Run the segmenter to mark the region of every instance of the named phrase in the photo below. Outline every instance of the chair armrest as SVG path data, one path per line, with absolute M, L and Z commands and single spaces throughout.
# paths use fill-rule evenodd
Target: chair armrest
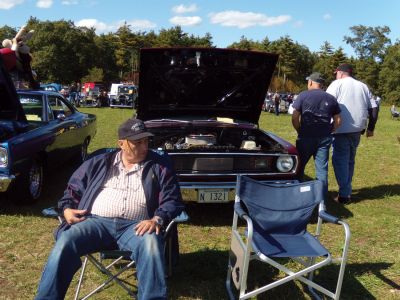
M 59 213 L 55 207 L 48 207 L 50 208 L 46 208 L 42 210 L 42 212 L 43 216 L 47 217 L 51 217 L 55 218 L 59 217 Z
M 240 202 L 235 202 L 234 206 L 234 210 L 238 216 L 242 219 L 243 219 L 246 214 L 247 216 L 247 213 L 242 207 Z
M 171 229 L 172 225 L 176 223 L 183 223 L 188 221 L 189 219 L 189 218 L 188 214 L 184 211 L 182 211 L 180 215 L 179 215 L 169 222 L 169 223 L 165 229 L 165 234 L 167 235 Z
M 324 210 L 320 210 L 322 211 L 319 211 L 319 217 L 323 220 L 327 222 L 335 224 L 339 224 L 340 219 L 339 218 L 332 215 L 331 215 Z
M 42 212 L 43 216 L 48 217 L 57 218 L 59 220 L 60 224 L 64 221 L 64 219 L 57 207 L 50 207 L 42 210 Z
M 186 222 L 190 219 L 189 218 L 188 214 L 184 211 L 182 211 L 181 214 L 174 218 L 173 221 L 176 223 L 181 223 Z

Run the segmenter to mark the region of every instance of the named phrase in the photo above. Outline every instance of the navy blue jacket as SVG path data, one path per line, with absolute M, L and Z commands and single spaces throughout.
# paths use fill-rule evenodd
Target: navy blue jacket
M 148 213 L 150 219 L 155 215 L 163 219 L 164 224 L 168 224 L 171 220 L 180 214 L 184 208 L 184 206 L 177 178 L 172 166 L 171 161 L 167 154 L 162 155 L 150 149 L 144 163 L 142 177 L 142 182 L 146 200 Z M 118 150 L 97 155 L 86 161 L 74 172 L 69 181 L 63 196 L 59 201 L 58 206 L 61 213 L 67 208 L 80 209 L 86 209 L 90 213 L 93 203 L 100 191 L 106 178 L 107 170 L 111 167 Z M 64 222 L 57 231 L 56 236 L 60 232 L 70 227 Z

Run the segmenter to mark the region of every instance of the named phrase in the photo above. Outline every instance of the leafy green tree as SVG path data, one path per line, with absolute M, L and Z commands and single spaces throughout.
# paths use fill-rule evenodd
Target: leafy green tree
M 6 26 L 0 27 L 0 41 L 1 43 L 3 40 L 6 39 L 11 39 L 17 34 L 18 30 L 9 26 L 5 25 Z M 1 48 L 2 46 L 0 42 L 0 47 Z
M 212 41 L 212 37 L 210 33 L 206 33 L 204 37 L 197 37 L 184 32 L 180 26 L 176 26 L 169 29 L 161 29 L 159 33 L 158 37 L 155 42 L 154 47 L 190 47 L 197 46 L 208 47 L 212 47 L 213 45 Z
M 295 83 L 290 85 L 291 89 L 296 92 L 304 88 L 305 77 L 310 73 L 315 62 L 315 58 L 314 57 L 307 47 L 295 42 L 288 36 L 284 36 L 274 41 L 270 41 L 266 51 L 279 54 L 279 58 L 276 70 L 276 75 L 281 82 L 281 85 L 276 87 L 277 89 L 284 90 L 288 90 L 288 83 L 291 82 Z
M 368 26 L 360 25 L 350 27 L 353 37 L 349 36 L 345 36 L 344 41 L 352 46 L 354 50 L 361 60 L 363 59 L 370 58 L 377 60 L 381 62 L 384 58 L 386 49 L 391 44 L 391 40 L 388 37 L 388 35 L 391 31 L 388 26 L 379 27 L 381 26 L 373 27 Z
M 400 105 L 400 43 L 398 42 L 394 45 L 389 47 L 387 53 L 383 62 L 381 68 L 379 75 L 380 88 L 379 90 L 382 94 L 382 101 L 388 103 L 393 104 Z
M 241 36 L 240 40 L 239 42 L 235 42 L 228 46 L 227 47 L 227 48 L 245 50 L 259 50 L 257 51 L 265 50 L 265 48 L 263 44 L 256 41 L 250 40 L 252 39 L 248 39 L 244 36 Z
M 326 79 L 330 79 L 333 68 L 332 63 L 333 65 L 333 59 L 334 49 L 332 45 L 327 41 L 325 41 L 323 45 L 320 48 L 320 52 L 319 50 L 316 54 L 317 57 L 316 62 L 313 68 L 313 71 L 320 72 Z
M 368 85 L 372 93 L 376 94 L 379 93 L 379 73 L 380 67 L 378 63 L 374 60 L 372 58 L 368 58 L 370 59 L 358 60 L 355 63 L 356 75 L 357 79 L 361 80 L 363 82 Z
M 97 68 L 98 67 L 93 67 L 88 71 L 88 75 L 87 75 L 82 78 L 82 82 L 103 82 L 104 80 L 104 74 L 103 69 Z
M 95 34 L 94 29 L 81 28 L 75 27 L 72 21 L 66 21 L 62 20 L 53 22 L 49 21 L 42 22 L 32 17 L 28 23 L 28 28 L 36 30 L 30 42 L 33 58 L 32 67 L 38 73 L 40 81 L 49 82 L 55 81 L 65 84 L 79 81 L 83 76 L 87 74 L 88 70 L 93 67 L 97 52 L 96 46 L 94 42 Z
M 97 53 L 95 57 L 94 64 L 96 67 L 103 70 L 103 77 L 104 77 L 103 81 L 109 86 L 111 82 L 119 81 L 119 77 L 118 68 L 116 61 L 115 53 L 117 45 L 116 44 L 116 37 L 112 34 L 103 34 L 99 36 L 96 36 L 94 40 L 96 47 Z

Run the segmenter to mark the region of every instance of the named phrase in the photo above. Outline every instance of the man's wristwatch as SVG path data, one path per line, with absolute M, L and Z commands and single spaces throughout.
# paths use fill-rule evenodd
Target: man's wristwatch
M 161 228 L 163 226 L 163 222 L 164 223 L 162 218 L 161 217 L 157 217 L 157 216 L 153 218 L 155 220 L 156 224 L 160 226 Z

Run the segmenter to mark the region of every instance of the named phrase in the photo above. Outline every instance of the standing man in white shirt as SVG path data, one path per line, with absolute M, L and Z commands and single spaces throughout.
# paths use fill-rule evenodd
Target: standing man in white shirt
M 331 83 L 327 89 L 328 93 L 336 97 L 341 109 L 341 125 L 334 134 L 332 161 L 337 182 L 339 187 L 339 191 L 335 201 L 344 204 L 351 202 L 352 185 L 352 181 L 354 170 L 356 151 L 359 144 L 361 135 L 366 131 L 366 137 L 372 137 L 377 119 L 377 106 L 367 85 L 353 77 L 353 69 L 351 65 L 347 64 L 342 64 L 335 70 L 336 80 Z

